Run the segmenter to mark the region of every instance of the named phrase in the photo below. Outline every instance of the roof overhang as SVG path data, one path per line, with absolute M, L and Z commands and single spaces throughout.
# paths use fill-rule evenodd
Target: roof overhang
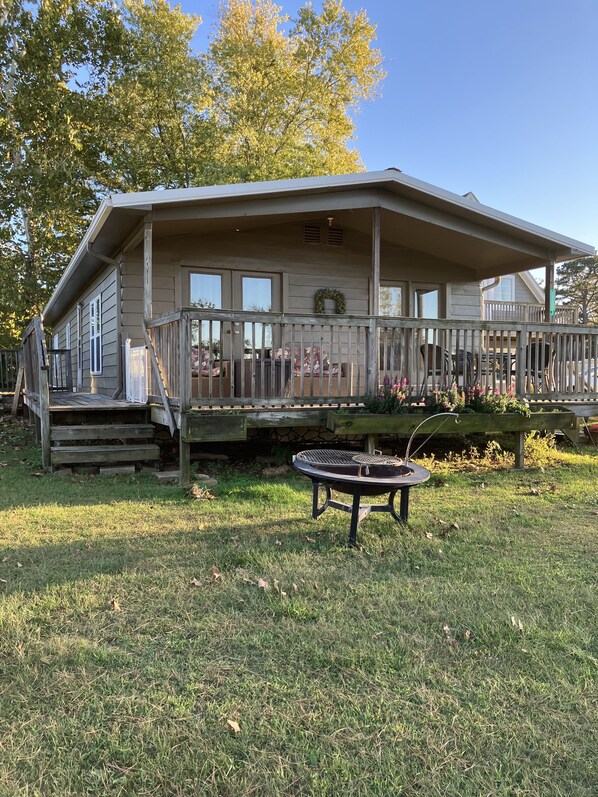
M 371 231 L 371 208 L 381 208 L 383 242 L 405 246 L 462 266 L 468 275 L 477 279 L 524 271 L 547 264 L 596 254 L 592 246 L 561 235 L 411 177 L 392 169 L 385 171 L 323 177 L 112 195 L 103 200 L 83 239 L 58 284 L 44 311 L 45 320 L 50 324 L 63 314 L 109 258 L 117 254 L 145 219 L 153 220 L 155 234 L 167 234 L 169 227 L 187 228 L 197 234 L 208 234 L 220 229 L 244 228 L 333 215 L 340 225 L 367 233 Z

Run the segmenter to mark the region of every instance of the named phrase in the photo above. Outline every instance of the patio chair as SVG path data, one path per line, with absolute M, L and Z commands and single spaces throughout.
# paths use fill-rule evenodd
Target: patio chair
M 463 381 L 465 385 L 471 385 L 475 384 L 477 376 L 474 364 L 474 357 L 472 351 L 463 350 L 461 349 L 453 356 L 455 365 L 454 376 L 463 376 Z
M 424 362 L 424 373 L 420 393 L 424 394 L 427 381 L 430 377 L 440 379 L 439 388 L 446 388 L 454 379 L 451 366 L 451 358 L 448 351 L 439 345 L 429 343 L 420 345 L 420 352 Z
M 549 343 L 531 343 L 526 346 L 525 350 L 524 361 L 525 375 L 528 385 L 529 392 L 541 392 L 541 391 L 546 380 L 551 378 L 551 374 L 555 353 Z M 517 362 L 517 357 L 512 361 L 511 376 L 515 375 L 518 369 Z

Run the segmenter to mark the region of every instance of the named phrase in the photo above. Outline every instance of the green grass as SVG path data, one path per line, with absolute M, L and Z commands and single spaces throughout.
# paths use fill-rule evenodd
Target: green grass
M 447 467 L 433 463 L 440 475 L 412 491 L 410 527 L 401 529 L 385 515 L 369 517 L 360 526 L 361 551 L 346 549 L 348 516 L 332 510 L 313 522 L 309 482 L 296 475 L 261 480 L 258 466 L 208 468 L 220 479 L 213 501 L 191 500 L 178 487 L 158 486 L 150 476 L 106 478 L 39 476 L 39 454 L 21 427 L 4 421 L 0 431 L 0 517 L 0 633 L 0 796 L 7 797 L 250 795 L 423 795 L 585 796 L 596 795 L 596 595 L 598 504 L 596 453 L 558 453 L 554 467 L 524 471 L 485 470 L 480 459 Z M 229 719 L 240 724 L 237 735 L 226 725 Z

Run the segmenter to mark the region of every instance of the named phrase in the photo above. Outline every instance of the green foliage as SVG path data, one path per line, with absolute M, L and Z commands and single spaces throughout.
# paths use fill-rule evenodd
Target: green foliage
M 505 393 L 501 393 L 498 388 L 494 389 L 477 384 L 463 390 L 454 386 L 447 390 L 435 391 L 425 398 L 425 406 L 432 413 L 447 411 L 469 413 L 517 413 L 527 417 L 531 414 L 528 405 L 517 398 L 512 388 L 509 387 Z
M 580 324 L 598 324 L 598 257 L 587 257 L 565 263 L 559 266 L 556 281 L 557 295 L 570 305 L 578 309 Z
M 335 302 L 335 314 L 344 314 L 346 311 L 346 302 L 345 295 L 339 290 L 328 288 L 324 288 L 317 290 L 314 296 L 314 312 L 317 314 L 325 314 L 325 300 L 328 299 Z

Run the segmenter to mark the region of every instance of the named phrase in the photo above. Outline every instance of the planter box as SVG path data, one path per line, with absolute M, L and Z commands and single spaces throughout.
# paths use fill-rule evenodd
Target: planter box
M 436 430 L 443 434 L 452 434 L 490 432 L 526 432 L 534 430 L 565 430 L 574 428 L 576 423 L 575 413 L 568 411 L 555 411 L 553 412 L 536 412 L 527 417 L 514 413 L 495 414 L 475 413 L 460 414 L 457 422 L 452 418 L 445 416 L 430 420 L 421 428 L 421 435 L 430 434 Z M 327 428 L 337 435 L 372 434 L 372 435 L 389 434 L 411 435 L 419 424 L 427 417 L 433 418 L 423 413 L 394 415 L 358 413 L 341 413 L 331 410 L 327 415 Z

